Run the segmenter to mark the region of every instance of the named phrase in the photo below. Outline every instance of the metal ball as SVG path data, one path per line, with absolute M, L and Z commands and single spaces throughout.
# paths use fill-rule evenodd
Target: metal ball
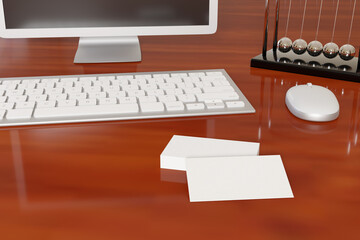
M 349 71 L 352 69 L 350 66 L 346 65 L 342 65 L 338 67 L 338 69 L 344 71 L 344 72 Z
M 306 62 L 304 60 L 300 59 L 295 59 L 293 63 L 297 65 L 306 65 Z
M 315 40 L 311 42 L 310 42 L 307 48 L 308 53 L 312 56 L 317 56 L 321 54 L 323 50 L 323 46 L 321 42 Z
M 331 63 L 325 63 L 323 66 L 324 68 L 332 70 L 337 69 L 335 65 Z
M 356 50 L 355 47 L 349 44 L 346 44 L 342 46 L 339 51 L 339 54 L 342 59 L 346 61 L 350 60 L 355 57 Z
M 319 62 L 315 61 L 311 61 L 307 64 L 310 66 L 315 67 L 321 67 L 321 64 Z
M 291 50 L 292 44 L 292 43 L 291 39 L 287 38 L 288 37 L 285 37 L 281 38 L 278 42 L 278 47 L 279 51 L 283 52 L 284 53 L 285 53 Z
M 283 57 L 281 58 L 280 58 L 279 62 L 284 63 L 291 63 L 291 60 L 287 58 Z
M 302 54 L 306 51 L 307 47 L 307 42 L 304 40 L 302 39 L 298 39 L 293 42 L 292 47 L 293 51 L 297 54 Z
M 332 42 L 325 44 L 324 49 L 323 47 L 323 52 L 326 57 L 328 58 L 332 58 L 336 57 L 339 52 L 339 48 L 338 45 Z

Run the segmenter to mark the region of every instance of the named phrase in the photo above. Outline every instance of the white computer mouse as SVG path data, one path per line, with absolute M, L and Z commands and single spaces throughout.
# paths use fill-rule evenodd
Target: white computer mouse
M 290 88 L 286 94 L 286 105 L 290 112 L 297 117 L 304 120 L 319 122 L 325 122 L 334 120 L 338 118 L 339 114 L 339 104 L 337 99 L 333 92 L 326 88 L 321 86 L 313 85 L 309 83 L 305 85 L 298 85 Z

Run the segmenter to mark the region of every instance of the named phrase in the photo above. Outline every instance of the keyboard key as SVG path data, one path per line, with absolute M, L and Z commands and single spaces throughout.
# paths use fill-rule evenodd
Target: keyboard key
M 9 85 L 16 85 L 21 83 L 21 80 L 6 80 L 2 82 L 2 85 L 8 86 Z
M 83 87 L 83 88 L 87 87 L 91 87 L 92 86 L 92 82 L 90 81 L 86 82 L 76 82 L 74 83 L 74 87 Z
M 223 73 L 221 72 L 206 72 L 206 75 L 209 76 L 223 76 Z
M 170 77 L 170 74 L 153 74 L 153 78 L 163 78 Z
M 155 102 L 157 103 L 142 103 L 140 104 L 141 110 L 141 111 L 146 113 L 151 112 L 161 112 L 165 110 L 164 105 L 164 104 L 160 102 Z
M 0 109 L 0 119 L 1 121 L 4 117 L 6 112 L 6 110 L 4 110 Z
M 9 85 L 4 85 L 0 86 L 3 87 L 0 89 L 4 90 L 8 90 L 8 91 L 12 90 L 16 90 L 17 88 L 17 84 L 13 84 Z M 23 90 L 22 88 L 21 90 Z
M 102 98 L 100 99 L 99 100 L 99 105 L 112 105 L 117 104 L 117 99 L 115 98 Z
M 9 120 L 15 120 L 26 119 L 30 119 L 32 115 L 33 111 L 33 109 L 31 108 L 29 109 L 12 109 L 7 111 L 6 118 Z
M 188 77 L 188 74 L 186 73 L 173 73 L 172 72 L 171 77 Z
M 140 103 L 150 103 L 157 102 L 157 98 L 154 96 L 141 96 L 139 97 L 138 98 Z
M 231 84 L 226 80 L 222 81 L 219 82 L 224 86 L 230 86 Z
M 5 103 L 0 103 L 0 110 L 6 110 L 13 109 L 15 105 L 16 104 L 12 102 L 9 102 Z
M 63 88 L 49 88 L 45 90 L 45 93 L 51 95 L 55 95 L 62 94 L 64 92 Z
M 185 103 L 196 102 L 196 98 L 194 94 L 183 94 L 181 95 L 177 95 L 178 100 Z
M 57 101 L 57 106 L 60 107 L 71 107 L 76 106 L 77 101 L 74 99 L 70 100 L 61 100 Z
M 202 90 L 199 88 L 185 88 L 187 89 L 183 89 L 186 95 L 187 94 L 198 94 L 202 93 Z
M 120 114 L 125 114 L 136 113 L 140 110 L 137 104 L 118 104 L 116 105 L 105 105 L 87 106 L 67 107 L 47 108 L 35 109 L 34 114 L 35 119 L 49 118 L 66 117 L 74 117 L 97 116 L 109 115 Z
M 102 81 L 105 80 L 114 80 L 117 78 L 114 76 L 100 76 L 102 77 L 98 77 L 98 80 Z
M 200 77 L 205 76 L 205 73 L 203 72 L 198 72 L 194 73 L 189 73 L 189 76 L 192 77 Z
M 6 91 L 6 95 L 10 97 L 11 96 L 19 96 L 24 95 L 25 91 L 26 90 L 23 89 L 19 90 L 8 90 Z
M 245 103 L 242 101 L 234 101 L 230 102 L 226 102 L 226 106 L 229 108 L 243 108 L 245 107 Z
M 65 93 L 70 93 L 68 94 L 77 93 L 81 93 L 83 92 L 83 88 L 78 86 L 76 87 L 66 87 L 65 89 Z
M 24 95 L 20 96 L 12 96 L 8 97 L 8 98 L 7 102 L 25 102 L 27 99 L 27 95 Z
M 153 77 L 149 74 L 145 74 L 147 75 L 136 75 L 134 76 L 136 80 L 137 79 L 146 79 L 151 78 Z
M 237 100 L 239 99 L 239 95 L 235 92 L 229 93 L 225 92 L 227 93 L 209 93 L 197 94 L 198 101 L 202 101 L 214 99 L 219 99 L 224 101 L 229 100 Z
M 110 92 L 119 92 L 121 90 L 120 87 L 121 86 L 114 86 L 110 85 L 112 86 L 104 86 L 103 89 L 104 91 L 109 93 Z
M 201 82 L 200 77 L 184 77 L 183 80 L 185 83 L 195 83 L 193 84 Z
M 175 95 L 166 95 L 162 96 L 159 96 L 158 98 L 160 102 L 173 102 L 177 101 L 177 99 Z
M 7 96 L 3 96 L 1 97 L 0 98 L 0 103 L 5 103 L 6 102 L 8 97 Z
M 97 79 L 97 77 L 80 77 L 79 80 L 81 82 L 87 81 L 85 82 L 96 81 Z
M 121 91 L 117 92 L 106 92 L 108 93 L 108 97 L 110 98 L 115 97 L 115 98 L 126 97 L 126 92 L 124 91 Z
M 137 85 L 132 84 L 130 85 L 126 85 L 122 87 L 122 90 L 129 91 L 135 90 L 139 90 L 139 86 Z
M 174 89 L 169 89 L 165 90 L 167 96 L 168 95 L 180 95 L 184 94 L 183 90 L 178 88 Z
M 18 90 L 24 89 L 25 90 L 35 89 L 36 85 L 36 83 L 28 83 L 26 84 L 18 84 L 17 89 Z
M 27 80 L 22 80 L 21 83 L 37 83 L 35 84 L 40 83 L 41 80 L 39 79 L 25 79 Z
M 35 106 L 35 101 L 31 101 L 33 102 L 17 102 L 15 105 L 15 109 L 33 109 Z
M 189 104 L 186 104 L 187 109 L 190 110 L 201 110 L 205 109 L 205 105 L 202 103 L 193 103 Z
M 55 88 L 55 82 L 42 82 L 37 84 L 37 88 Z
M 120 104 L 133 103 L 137 103 L 137 101 L 136 97 L 119 97 L 118 99 L 120 103 Z
M 143 84 L 145 85 L 140 85 L 140 88 L 144 90 L 154 90 L 158 89 L 158 86 L 155 84 Z
M 126 82 L 128 83 L 129 81 L 127 80 L 130 80 L 134 79 L 134 76 L 132 75 L 124 75 L 120 76 L 116 76 L 116 79 L 119 80 L 125 80 L 127 81 L 123 81 Z
M 70 88 L 74 86 L 74 82 L 57 82 L 55 86 L 55 88 Z
M 205 103 L 207 108 L 210 109 L 218 109 L 225 108 L 225 104 L 222 102 L 208 102 L 210 103 Z
M 171 89 L 175 89 L 176 87 L 177 86 L 173 83 L 160 83 L 159 86 L 159 88 L 166 90 Z
M 97 93 L 102 91 L 102 87 L 100 86 L 87 86 L 83 87 L 85 92 L 90 93 Z
M 44 93 L 44 89 L 26 89 L 25 92 L 25 94 L 32 96 L 35 95 L 42 95 Z
M 137 97 L 144 96 L 146 95 L 144 90 L 129 90 L 128 92 L 127 90 L 127 95 L 130 97 Z
M 142 78 L 140 79 L 137 78 L 133 80 L 132 79 L 131 84 L 139 85 L 143 85 L 147 84 L 147 80 L 144 78 L 143 80 Z
M 179 111 L 183 111 L 185 108 L 184 103 L 183 103 L 179 101 L 176 101 L 172 102 L 167 102 L 165 103 L 166 109 L 166 110 L 170 112 Z
M 76 77 L 70 77 L 68 78 L 60 78 L 60 80 L 58 81 L 63 82 L 74 82 L 78 81 L 78 78 Z
M 46 101 L 48 97 L 48 95 L 46 94 L 42 95 L 30 95 L 28 99 L 28 101 L 32 101 L 36 102 L 41 101 Z
M 53 95 L 49 95 L 49 100 L 58 100 L 56 101 L 63 100 L 67 100 L 68 96 L 68 94 L 55 94 Z
M 149 79 L 148 81 L 149 83 L 158 84 L 165 83 L 165 82 L 164 78 L 155 77 L 157 78 Z
M 97 104 L 97 100 L 95 99 L 82 99 L 78 100 L 78 105 L 81 106 L 92 106 Z
M 235 92 L 234 88 L 230 86 L 220 86 L 218 87 L 204 87 L 203 89 L 204 93 L 210 93 L 227 92 Z
M 111 86 L 111 82 L 109 81 L 104 81 L 106 80 L 100 81 L 98 80 L 93 82 L 93 86 L 100 86 L 104 88 L 105 87 Z
M 56 105 L 56 101 L 52 100 L 48 100 L 50 101 L 41 101 L 37 102 L 36 107 L 39 108 L 46 108 L 55 107 Z
M 59 78 L 43 78 L 45 79 L 41 79 L 41 83 L 55 83 L 59 81 Z
M 71 100 L 76 99 L 74 100 L 85 99 L 88 97 L 87 93 L 70 93 L 69 95 L 69 99 Z
M 171 77 L 169 78 L 165 78 L 165 80 L 167 83 L 171 83 L 178 84 L 183 83 L 183 82 L 181 77 Z
M 224 85 L 220 82 L 216 81 L 211 83 L 216 87 L 222 86 Z
M 90 92 L 88 95 L 90 99 L 95 99 L 106 98 L 107 96 L 106 92 Z
M 146 93 L 147 96 L 159 96 L 157 97 L 162 96 L 165 94 L 164 90 L 160 89 L 155 89 L 157 90 L 147 90 Z

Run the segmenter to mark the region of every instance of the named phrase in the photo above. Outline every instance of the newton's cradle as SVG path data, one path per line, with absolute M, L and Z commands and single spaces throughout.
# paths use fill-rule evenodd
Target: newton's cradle
M 319 14 L 317 22 L 317 29 L 314 40 L 308 43 L 302 38 L 305 18 L 308 0 L 304 0 L 304 3 L 300 36 L 299 38 L 293 41 L 287 36 L 292 6 L 292 0 L 289 0 L 285 36 L 278 40 L 278 33 L 280 6 L 280 0 L 276 0 L 275 7 L 275 16 L 273 48 L 267 51 L 269 13 L 269 0 L 266 0 L 264 29 L 263 46 L 262 53 L 251 60 L 251 66 L 254 67 L 317 76 L 344 80 L 360 82 L 360 62 L 359 51 L 350 42 L 356 9 L 356 0 L 353 1 L 351 23 L 349 27 L 348 42 L 340 47 L 334 42 L 334 38 L 339 9 L 340 0 L 337 1 L 331 40 L 324 45 L 318 40 L 318 36 L 322 12 L 325 0 L 320 0 Z

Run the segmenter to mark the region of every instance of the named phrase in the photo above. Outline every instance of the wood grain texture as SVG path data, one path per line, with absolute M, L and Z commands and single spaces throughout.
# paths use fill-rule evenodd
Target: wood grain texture
M 186 36 L 140 37 L 144 61 L 140 63 L 106 64 L 72 64 L 78 39 L 32 39 L 0 40 L 0 77 L 158 71 L 225 68 L 255 108 L 256 114 L 130 121 L 12 128 L 0 129 L 0 239 L 68 239 L 107 239 L 279 239 L 358 239 L 358 227 L 360 220 L 360 85 L 356 83 L 250 68 L 250 59 L 261 52 L 264 0 L 221 0 L 218 33 L 210 36 Z M 172 171 L 160 171 L 160 153 L 174 134 L 225 139 L 261 142 L 261 155 L 272 154 L 281 154 L 295 197 L 291 199 L 200 203 L 189 203 L 185 174 Z M 333 122 L 319 124 L 302 121 L 291 115 L 286 108 L 284 101 L 286 91 L 297 83 L 302 84 L 308 82 L 329 87 L 339 99 L 341 111 L 339 119 Z M 348 34 L 347 23 L 338 29 L 340 37 Z M 320 36 L 328 36 L 333 29 L 324 28 Z M 325 17 L 324 26 L 331 25 L 332 17 Z M 358 38 L 358 31 L 354 31 L 354 39 Z M 294 13 L 294 19 L 301 17 Z M 315 18 L 312 13 L 307 17 Z

